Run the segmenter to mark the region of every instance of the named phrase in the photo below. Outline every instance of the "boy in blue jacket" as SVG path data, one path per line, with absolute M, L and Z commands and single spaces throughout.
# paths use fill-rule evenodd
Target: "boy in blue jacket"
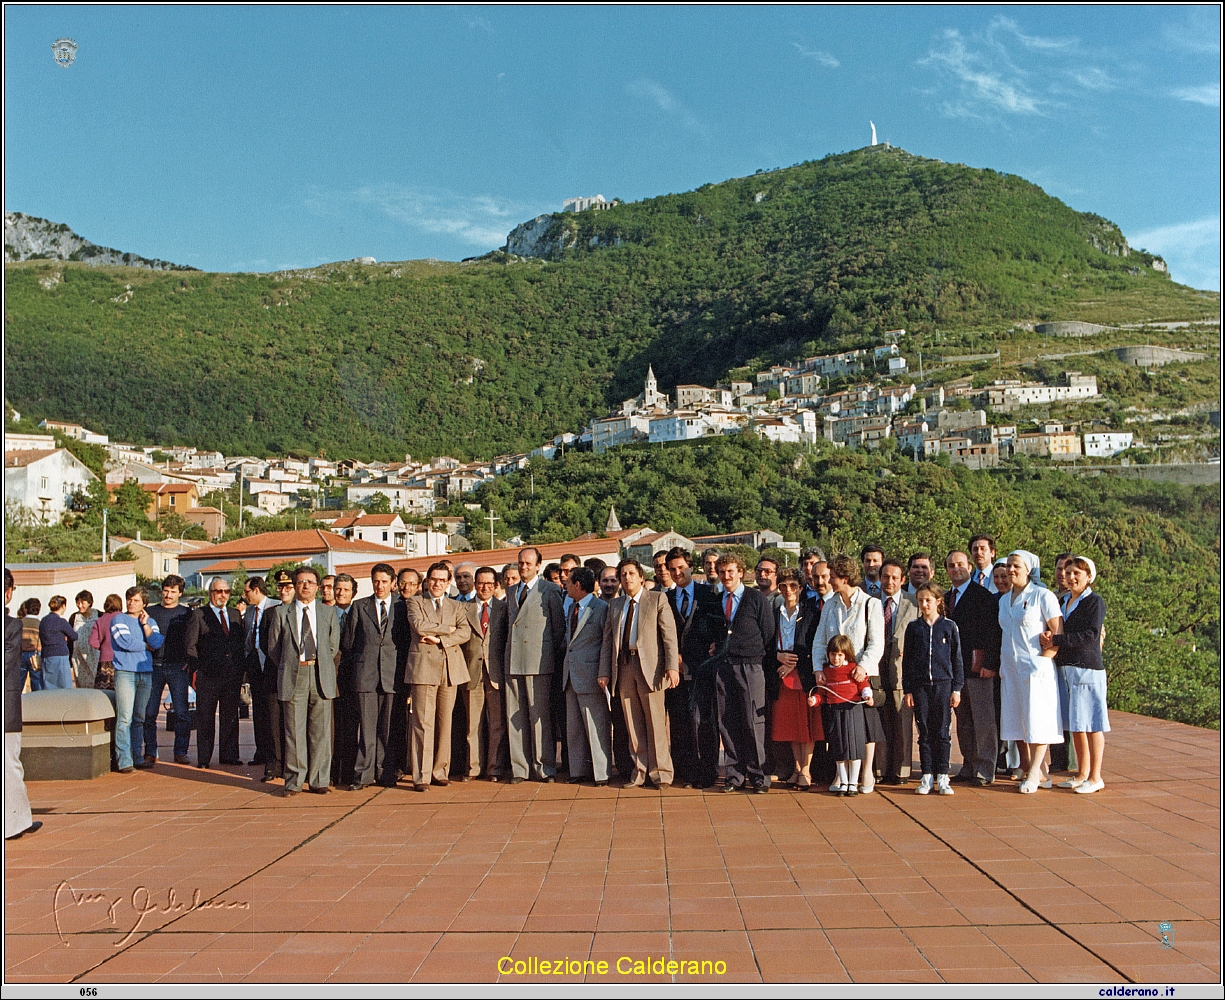
M 115 737 L 117 764 L 120 773 L 131 774 L 137 767 L 146 768 L 143 758 L 138 766 L 133 763 L 132 746 L 140 752 L 144 747 L 143 735 L 146 711 L 152 688 L 153 661 L 151 650 L 161 649 L 165 638 L 161 633 L 155 620 L 146 612 L 147 593 L 142 586 L 133 586 L 126 591 L 127 614 L 116 614 L 110 625 L 111 644 L 113 649 L 114 685 L 116 700 L 116 726 Z
M 934 776 L 939 795 L 953 795 L 949 780 L 951 712 L 959 703 L 965 679 L 957 624 L 943 616 L 943 592 L 939 586 L 931 582 L 920 585 L 915 594 L 920 616 L 908 624 L 905 635 L 902 668 L 905 704 L 912 709 L 919 732 L 919 743 L 922 778 L 916 793 L 926 795 L 932 791 Z

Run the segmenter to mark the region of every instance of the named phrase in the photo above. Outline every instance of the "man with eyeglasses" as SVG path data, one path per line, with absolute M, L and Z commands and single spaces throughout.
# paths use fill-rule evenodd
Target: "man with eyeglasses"
M 193 612 L 187 626 L 186 649 L 188 669 L 196 674 L 197 767 L 207 769 L 211 763 L 216 735 L 215 721 L 219 705 L 220 711 L 218 756 L 221 765 L 239 765 L 239 695 L 244 668 L 245 631 L 238 610 L 228 607 L 231 589 L 225 578 L 217 577 L 211 580 L 208 589 L 209 603 Z

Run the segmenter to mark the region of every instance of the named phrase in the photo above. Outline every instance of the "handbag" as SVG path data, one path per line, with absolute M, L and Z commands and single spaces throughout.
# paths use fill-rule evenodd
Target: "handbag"
M 799 672 L 798 667 L 781 678 L 782 686 L 792 690 L 803 691 L 803 685 L 798 676 Z

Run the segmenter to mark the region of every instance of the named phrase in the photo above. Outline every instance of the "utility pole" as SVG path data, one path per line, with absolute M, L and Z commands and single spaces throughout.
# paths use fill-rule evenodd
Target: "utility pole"
M 239 530 L 242 531 L 243 525 L 243 505 L 242 501 L 243 483 L 243 476 L 240 465 L 238 480 L 238 493 L 239 515 Z
M 490 550 L 494 550 L 496 546 L 495 543 L 494 522 L 501 519 L 494 512 L 491 507 L 489 512 L 485 519 L 489 520 L 490 526 Z
M 105 564 L 108 560 L 108 555 L 107 550 L 108 546 L 107 539 L 107 508 L 104 506 L 102 513 L 102 562 Z

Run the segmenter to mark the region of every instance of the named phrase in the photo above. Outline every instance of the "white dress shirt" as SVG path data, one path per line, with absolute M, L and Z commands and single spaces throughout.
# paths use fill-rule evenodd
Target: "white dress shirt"
M 302 629 L 302 619 L 304 611 L 309 622 L 311 631 L 318 649 L 319 636 L 315 603 L 304 604 L 296 598 L 293 604 L 293 608 L 300 641 Z M 306 662 L 306 658 L 303 652 L 300 652 L 300 662 Z

